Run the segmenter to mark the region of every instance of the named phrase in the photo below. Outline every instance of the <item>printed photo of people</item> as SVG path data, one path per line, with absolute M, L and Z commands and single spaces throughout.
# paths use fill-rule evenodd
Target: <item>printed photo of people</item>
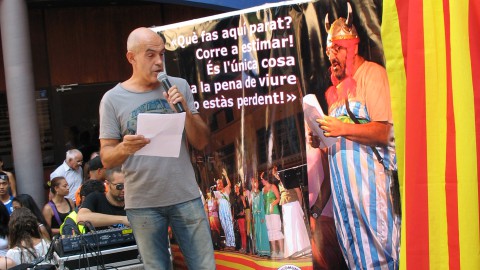
M 267 262 L 278 268 L 286 264 L 307 269 L 366 269 L 378 266 L 398 270 L 400 243 L 400 223 L 398 181 L 394 176 L 397 170 L 389 87 L 380 35 L 381 11 L 374 0 L 367 10 L 360 1 L 341 1 L 319 0 L 267 5 L 243 12 L 228 13 L 199 20 L 168 26 L 153 28 L 165 41 L 165 57 L 176 61 L 166 61 L 166 72 L 185 78 L 190 84 L 195 107 L 210 129 L 210 143 L 202 152 L 191 148 L 191 160 L 194 166 L 200 191 L 204 198 L 204 208 L 209 221 L 213 247 L 223 263 L 252 264 Z M 316 113 L 307 111 L 303 101 L 308 96 L 314 98 Z

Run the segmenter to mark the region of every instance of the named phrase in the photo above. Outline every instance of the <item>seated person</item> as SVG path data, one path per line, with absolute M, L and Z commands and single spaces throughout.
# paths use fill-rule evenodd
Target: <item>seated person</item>
M 109 188 L 107 193 L 94 192 L 88 195 L 82 205 L 78 212 L 77 219 L 78 223 L 84 223 L 88 226 L 90 222 L 96 229 L 105 229 L 111 227 L 118 228 L 130 225 L 128 221 L 124 207 L 124 186 L 125 178 L 119 167 L 106 171 L 106 178 Z
M 18 265 L 26 263 L 31 263 L 34 261 L 47 254 L 50 244 L 49 242 L 42 238 L 38 229 L 38 224 L 37 219 L 33 213 L 28 209 L 24 207 L 22 207 L 15 210 L 10 217 L 9 226 L 9 237 L 8 237 L 10 249 L 6 252 L 6 259 L 7 265 Z
M 45 219 L 44 216 L 40 210 L 33 197 L 28 194 L 20 194 L 12 200 L 12 205 L 14 210 L 23 207 L 27 208 L 36 216 L 40 233 L 43 238 L 50 241 L 52 237 L 52 231 Z
M 78 212 L 74 210 L 66 217 L 64 221 L 60 227 L 60 231 L 61 235 L 75 235 L 82 234 L 86 232 L 85 227 L 81 224 L 77 224 L 77 218 Z M 94 192 L 105 193 L 104 181 L 89 179 L 81 186 L 77 202 L 79 203 L 79 207 L 81 209 L 82 203 L 89 194 Z

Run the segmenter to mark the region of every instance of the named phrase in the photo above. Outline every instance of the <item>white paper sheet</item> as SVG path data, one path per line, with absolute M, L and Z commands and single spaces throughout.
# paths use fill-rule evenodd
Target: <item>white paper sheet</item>
M 338 138 L 336 137 L 325 137 L 323 131 L 319 126 L 319 124 L 315 119 L 324 119 L 324 114 L 315 95 L 313 94 L 307 94 L 303 99 L 303 103 L 304 117 L 307 124 L 314 135 L 318 136 L 320 140 L 320 144 L 319 148 L 329 147 L 334 144 L 335 144 Z
M 135 153 L 135 155 L 142 155 L 164 157 L 178 157 L 179 155 L 186 114 L 184 113 L 165 114 L 145 113 L 138 114 L 137 125 L 137 134 L 142 135 L 150 139 L 150 143 Z

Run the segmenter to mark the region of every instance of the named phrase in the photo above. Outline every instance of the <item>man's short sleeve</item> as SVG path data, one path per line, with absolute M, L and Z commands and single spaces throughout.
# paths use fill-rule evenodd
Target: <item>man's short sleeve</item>
M 100 103 L 99 109 L 100 123 L 99 138 L 104 139 L 121 139 L 121 127 L 115 112 L 117 112 L 113 104 L 111 92 L 111 90 L 105 94 L 102 99 Z
M 357 82 L 357 95 L 361 95 L 363 98 L 371 121 L 386 122 L 393 123 L 391 107 L 389 83 L 386 71 L 382 66 L 372 62 L 364 62 L 365 67 L 357 72 L 354 77 Z

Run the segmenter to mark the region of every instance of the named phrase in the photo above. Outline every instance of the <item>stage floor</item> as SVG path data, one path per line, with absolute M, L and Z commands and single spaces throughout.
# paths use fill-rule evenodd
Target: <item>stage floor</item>
M 311 256 L 305 256 L 301 258 L 290 260 L 289 259 L 275 260 L 270 259 L 253 255 L 244 254 L 237 252 L 215 251 L 215 257 L 217 270 L 258 270 L 271 270 L 275 269 L 284 270 L 313 270 L 311 259 Z M 171 245 L 172 250 L 175 270 L 179 270 L 188 269 L 184 263 L 183 257 L 179 249 L 178 245 Z

